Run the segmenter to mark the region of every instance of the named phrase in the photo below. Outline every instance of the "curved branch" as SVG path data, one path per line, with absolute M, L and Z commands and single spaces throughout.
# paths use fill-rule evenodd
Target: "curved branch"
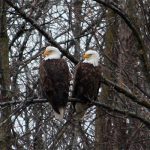
M 140 36 L 137 30 L 136 29 L 135 25 L 132 23 L 131 22 L 127 14 L 116 5 L 118 4 L 115 4 L 115 3 L 111 1 L 109 2 L 109 0 L 108 1 L 108 2 L 103 0 L 93 0 L 100 4 L 105 5 L 103 6 L 107 7 L 111 9 L 121 17 L 132 31 L 135 37 L 136 37 L 139 44 L 139 47 L 142 48 L 143 48 L 143 44 L 141 40 Z
M 141 121 L 143 123 L 150 129 L 150 120 L 145 118 L 145 117 L 142 116 L 137 114 L 138 113 L 127 111 L 129 110 L 124 110 L 116 108 L 112 108 L 112 107 L 102 103 L 98 102 L 93 102 L 94 105 L 101 107 L 113 112 L 119 113 L 126 116 L 137 119 Z
M 137 30 L 135 24 L 131 23 L 130 19 L 126 13 L 118 7 L 116 3 L 115 3 L 110 0 L 105 1 L 103 0 L 93 0 L 100 4 L 104 5 L 105 7 L 109 8 L 119 15 L 125 22 L 127 25 L 131 30 L 134 36 L 137 40 L 138 44 L 138 54 L 141 61 L 141 63 L 143 67 L 143 71 L 148 82 L 150 83 L 150 67 L 149 60 L 147 56 L 147 49 L 145 47 L 145 45 L 144 45 L 140 35 Z

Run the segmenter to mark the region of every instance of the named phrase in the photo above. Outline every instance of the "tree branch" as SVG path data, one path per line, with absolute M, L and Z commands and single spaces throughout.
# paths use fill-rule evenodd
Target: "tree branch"
M 112 86 L 116 91 L 123 94 L 127 97 L 131 99 L 133 102 L 139 105 L 148 109 L 149 111 L 150 107 L 150 99 L 141 99 L 139 98 L 135 95 L 129 90 L 128 90 L 109 80 L 102 76 L 101 77 L 101 82 L 106 85 L 108 86 Z M 1 107 L 9 105 L 15 105 L 22 102 L 23 101 L 10 101 L 10 103 L 8 102 L 5 103 L 5 102 L 0 103 L 0 105 Z M 25 103 L 31 103 L 31 104 L 35 102 L 36 104 L 36 101 L 32 101 L 30 100 Z M 40 98 L 40 102 L 45 102 L 45 100 L 41 101 L 41 100 Z M 10 92 L 13 92 L 11 91 L 7 90 Z M 37 101 L 38 103 L 38 98 Z M 33 99 L 32 97 L 31 99 Z
M 114 89 L 118 92 L 123 94 L 129 98 L 134 102 L 138 104 L 143 107 L 148 108 L 146 109 L 150 109 L 150 102 L 148 99 L 147 101 L 142 99 L 140 99 L 131 92 L 127 90 L 126 89 L 121 87 L 117 84 L 116 84 L 113 82 L 103 77 L 100 78 L 102 78 L 102 82 L 107 85 L 110 86 L 114 87 Z
M 116 3 L 115 3 L 111 0 L 103 1 L 105 0 L 93 0 L 100 4 L 104 5 L 105 7 L 109 8 L 119 15 L 125 22 L 127 25 L 131 30 L 134 36 L 137 40 L 138 44 L 138 48 L 139 52 L 138 50 L 139 57 L 141 61 L 141 63 L 143 67 L 143 71 L 148 82 L 150 83 L 150 67 L 149 60 L 147 56 L 147 50 L 145 46 L 146 45 L 144 45 L 139 33 L 138 34 L 137 28 L 134 23 L 131 23 L 130 19 L 126 13 L 121 9 L 118 7 Z
M 142 116 L 134 112 L 132 112 L 127 110 L 123 110 L 116 108 L 110 106 L 100 102 L 95 101 L 91 101 L 91 103 L 89 104 L 94 105 L 101 108 L 106 109 L 109 111 L 115 112 L 126 116 L 127 117 L 129 117 L 134 118 L 139 120 L 143 123 L 150 129 L 150 119 Z M 0 105 L 1 107 L 15 105 L 19 104 L 23 104 L 24 108 L 26 105 L 26 107 L 32 104 L 42 103 L 46 103 L 49 102 L 45 99 L 34 99 L 30 98 L 29 100 L 24 101 L 18 100 L 20 101 L 14 101 L 4 102 L 0 103 Z M 78 102 L 80 103 L 81 101 L 79 99 L 73 98 L 69 98 L 69 102 Z
M 34 20 L 30 17 L 26 15 L 23 11 L 16 6 L 9 0 L 5 0 L 8 5 L 15 9 L 15 10 L 19 15 L 33 26 L 35 27 L 35 29 L 39 31 L 48 41 L 49 42 L 54 46 L 58 48 L 62 53 L 64 55 L 71 61 L 75 64 L 79 63 L 78 62 L 78 60 L 77 60 L 67 51 L 61 47 L 59 43 L 58 43 L 44 30 L 42 29 L 44 28 L 39 27 L 41 26 L 37 24 L 35 20 Z
M 134 118 L 139 120 L 143 123 L 150 129 L 150 118 L 147 118 L 137 114 L 137 113 L 126 110 L 122 110 L 117 108 L 112 108 L 112 107 L 102 103 L 98 102 L 93 102 L 93 104 L 99 107 L 101 107 L 113 112 L 114 112 L 127 116 L 125 117 L 129 117 Z

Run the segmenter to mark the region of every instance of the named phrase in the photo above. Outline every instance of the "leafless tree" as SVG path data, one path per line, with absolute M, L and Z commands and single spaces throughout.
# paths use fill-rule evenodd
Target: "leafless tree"
M 150 54 L 150 2 L 147 0 L 135 0 L 131 1 L 117 0 L 119 1 L 103 0 L 66 0 L 62 1 L 46 0 L 0 0 L 0 95 L 0 149 L 4 150 L 11 149 L 34 150 L 69 149 L 82 150 L 80 149 L 107 150 L 122 150 L 126 149 L 131 150 L 146 150 L 150 149 Z M 39 83 L 39 66 L 41 59 L 41 50 L 48 45 L 52 45 L 60 49 L 60 50 L 69 64 L 71 73 L 73 74 L 75 65 L 82 60 L 81 56 L 86 50 L 91 49 L 98 51 L 101 57 L 100 61 L 100 65 L 102 69 L 102 85 L 96 102 L 92 102 L 81 123 L 77 128 L 75 127 L 74 116 L 71 104 L 71 101 L 78 101 L 70 96 L 64 120 L 61 122 L 55 119 L 50 106 L 46 99 L 42 96 L 41 87 Z

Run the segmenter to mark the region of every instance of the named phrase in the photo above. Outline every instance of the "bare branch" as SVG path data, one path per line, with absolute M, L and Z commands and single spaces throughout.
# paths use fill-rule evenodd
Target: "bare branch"
M 138 54 L 140 59 L 143 66 L 143 71 L 149 83 L 150 83 L 150 66 L 149 61 L 147 55 L 147 50 L 142 40 L 138 31 L 137 30 L 137 26 L 134 26 L 136 25 L 132 22 L 131 21 L 127 14 L 118 7 L 117 4 L 112 1 L 97 0 L 93 0 L 100 4 L 104 5 L 104 6 L 109 8 L 113 10 L 116 13 L 122 18 L 131 30 L 133 34 L 137 40 L 138 44 L 138 51 L 139 49 Z
M 11 2 L 12 1 L 6 0 L 7 4 L 13 8 L 14 8 L 17 13 L 24 19 L 37 29 L 48 41 L 49 42 L 54 46 L 58 48 L 66 57 L 74 63 L 77 64 L 78 62 L 69 52 L 61 47 L 59 43 L 58 43 L 44 30 L 40 27 L 41 26 L 37 24 L 35 20 L 34 20 L 30 17 L 29 17 L 20 9 Z
M 148 108 L 146 109 L 150 109 L 150 103 L 147 99 L 147 101 L 142 99 L 140 99 L 131 92 L 127 90 L 126 89 L 121 87 L 113 82 L 103 77 L 102 78 L 102 82 L 105 84 L 109 86 L 113 86 L 115 90 L 119 91 L 118 92 L 123 94 L 128 97 L 134 102 L 142 106 Z
M 108 110 L 114 112 L 124 115 L 127 117 L 129 117 L 134 118 L 139 120 L 143 123 L 149 128 L 150 128 L 150 120 L 148 119 L 145 118 L 147 117 L 144 117 L 134 112 L 128 111 L 129 110 L 124 110 L 112 107 L 106 104 L 100 102 L 92 101 L 91 100 L 90 105 L 94 105 Z M 25 107 L 26 105 L 26 107 L 32 104 L 41 103 L 45 103 L 49 102 L 45 99 L 30 99 L 26 101 L 14 101 L 4 102 L 0 103 L 1 108 L 2 107 L 7 106 L 14 105 L 22 103 L 24 104 L 23 106 Z M 79 99 L 73 98 L 69 98 L 69 102 L 78 102 L 80 103 L 81 101 Z

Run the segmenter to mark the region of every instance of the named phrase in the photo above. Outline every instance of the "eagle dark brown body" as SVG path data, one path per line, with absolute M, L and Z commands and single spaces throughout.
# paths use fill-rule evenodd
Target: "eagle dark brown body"
M 74 80 L 74 85 L 73 90 L 72 97 L 79 99 L 83 105 L 86 104 L 90 101 L 88 100 L 96 100 L 98 95 L 98 93 L 100 86 L 101 74 L 101 70 L 99 66 L 94 67 L 92 64 L 88 63 L 82 63 L 82 62 L 77 65 Z M 75 106 L 77 103 L 74 104 L 74 105 Z M 75 108 L 76 110 L 76 107 Z
M 68 100 L 69 84 L 69 69 L 66 61 L 62 59 L 49 59 L 47 60 L 43 60 L 41 64 L 40 65 L 40 79 L 42 88 L 45 96 L 52 106 L 52 107 L 56 113 L 60 114 L 60 108 L 65 108 L 67 104 Z

